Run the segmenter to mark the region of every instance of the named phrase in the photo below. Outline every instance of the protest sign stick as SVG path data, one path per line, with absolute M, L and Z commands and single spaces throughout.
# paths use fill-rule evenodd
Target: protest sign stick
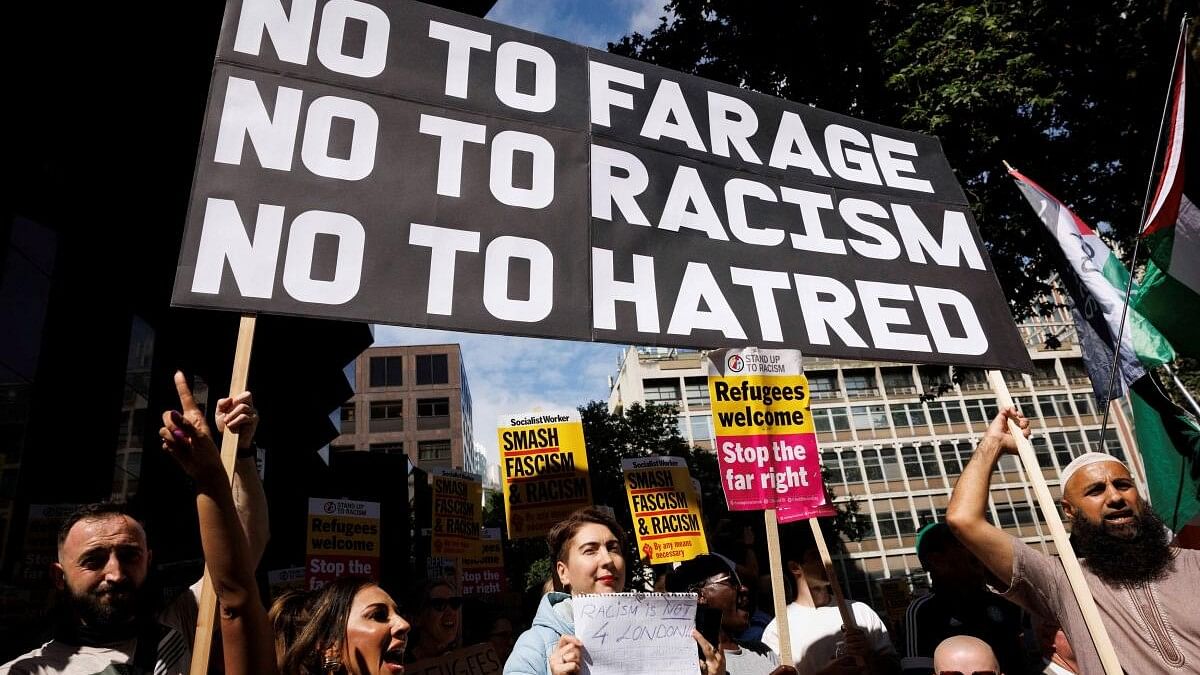
M 1051 535 L 1086 624 L 1100 658 L 1106 675 L 1122 675 L 1122 670 L 1089 588 L 1086 584 L 1079 562 L 1070 543 L 1054 501 L 1049 491 L 1031 443 L 1013 420 L 1008 420 L 1009 431 L 1016 440 L 1021 462 L 1032 485 L 1043 516 L 1050 530 Z M 988 378 L 1001 408 L 1015 405 L 1000 370 L 988 370 Z
M 811 529 L 818 548 L 823 566 L 842 619 L 844 628 L 849 629 L 857 628 L 856 622 L 843 594 L 838 578 L 833 566 L 832 559 L 817 518 L 813 517 L 807 519 Z
M 196 629 L 189 673 L 193 675 L 207 675 L 216 617 L 216 593 L 210 581 L 206 564 L 201 586 Z M 230 398 L 246 390 L 252 346 L 256 323 L 256 314 L 242 314 L 240 321 L 230 385 Z M 238 434 L 227 428 L 222 436 L 221 451 L 222 463 L 231 482 L 234 474 L 238 444 Z
M 791 652 L 790 632 L 788 623 L 787 606 L 791 600 L 784 597 L 783 564 L 780 546 L 776 509 L 764 509 L 764 516 L 769 559 L 771 573 L 773 602 L 779 637 L 779 655 L 781 664 L 790 665 L 794 663 Z

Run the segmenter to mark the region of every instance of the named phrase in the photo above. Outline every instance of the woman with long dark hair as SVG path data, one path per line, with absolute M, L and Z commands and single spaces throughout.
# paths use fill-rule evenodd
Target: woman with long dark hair
M 402 673 L 410 626 L 389 594 L 367 577 L 341 577 L 317 592 L 310 602 L 298 607 L 308 615 L 295 639 L 285 652 L 280 663 L 280 670 L 283 675 L 386 675 Z M 300 624 L 285 616 L 276 619 L 276 626 L 279 622 Z

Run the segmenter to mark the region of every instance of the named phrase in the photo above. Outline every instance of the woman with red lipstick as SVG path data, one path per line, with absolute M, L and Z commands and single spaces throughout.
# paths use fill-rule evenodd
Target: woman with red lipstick
M 404 654 L 410 626 L 400 615 L 399 609 L 389 594 L 369 579 L 362 577 L 342 577 L 321 589 L 307 608 L 309 619 L 283 657 L 280 670 L 283 675 L 396 675 L 404 672 Z
M 531 628 L 519 637 L 504 668 L 504 675 L 570 675 L 581 672 L 584 645 L 575 637 L 571 597 L 575 595 L 624 592 L 625 576 L 625 533 L 615 519 L 607 513 L 592 506 L 576 511 L 552 528 L 546 537 L 555 565 L 555 581 L 564 592 L 551 592 L 543 596 Z M 725 675 L 724 654 L 705 640 L 697 631 L 694 636 L 706 657 L 700 666 L 703 675 Z

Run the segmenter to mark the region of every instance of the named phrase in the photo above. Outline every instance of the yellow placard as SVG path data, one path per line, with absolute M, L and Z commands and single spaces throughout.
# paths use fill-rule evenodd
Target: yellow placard
M 480 552 L 480 532 L 482 525 L 482 481 L 479 475 L 453 470 L 441 469 L 432 476 L 432 524 L 431 555 L 443 558 L 477 557 Z
M 744 436 L 802 434 L 816 433 L 809 412 L 809 388 L 807 379 L 803 374 L 773 375 L 757 375 L 709 377 L 709 384 L 715 436 Z
M 534 413 L 501 416 L 498 430 L 498 447 L 504 475 L 503 487 L 508 535 L 510 539 L 544 536 L 552 526 L 575 510 L 592 504 L 592 499 L 582 424 L 577 411 Z
M 707 544 L 702 523 L 699 497 L 690 476 L 685 460 L 675 457 L 648 457 L 622 460 L 622 464 L 627 496 L 639 550 L 651 564 L 685 561 L 708 552 Z

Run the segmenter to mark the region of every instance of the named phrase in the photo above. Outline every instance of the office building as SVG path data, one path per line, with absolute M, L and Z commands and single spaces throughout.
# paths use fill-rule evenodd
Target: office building
M 474 447 L 471 394 L 459 344 L 371 347 L 356 358 L 353 376 L 355 395 L 341 407 L 341 434 L 330 443 L 330 452 L 365 451 L 406 456 L 417 466 L 427 472 L 437 468 L 458 468 L 482 475 L 486 469 Z
M 892 615 L 907 602 L 909 592 L 927 587 L 928 580 L 915 555 L 915 533 L 926 523 L 943 518 L 953 485 L 998 409 L 983 370 L 886 362 L 882 363 L 820 358 L 803 359 L 811 390 L 812 412 L 827 483 L 839 504 L 855 500 L 864 531 L 861 541 L 846 541 L 835 561 L 847 583 L 848 594 Z M 1004 373 L 1010 393 L 1034 426 L 1032 441 L 1042 473 L 1056 499 L 1060 493 L 1060 472 L 1072 458 L 1097 446 L 1104 411 L 1098 410 L 1069 315 L 1061 306 L 1052 316 L 1029 321 L 1019 325 L 1035 367 L 1033 374 Z M 699 447 L 712 448 L 713 431 L 707 386 L 700 352 L 659 348 L 628 348 L 611 385 L 609 409 L 637 401 L 675 404 L 679 409 L 680 434 Z M 989 512 L 992 521 L 1030 544 L 1052 550 L 1049 533 L 1016 456 L 1004 457 L 993 479 Z M 1146 493 L 1126 411 L 1116 404 L 1111 409 L 1104 450 L 1121 458 L 1131 457 L 1130 468 Z

